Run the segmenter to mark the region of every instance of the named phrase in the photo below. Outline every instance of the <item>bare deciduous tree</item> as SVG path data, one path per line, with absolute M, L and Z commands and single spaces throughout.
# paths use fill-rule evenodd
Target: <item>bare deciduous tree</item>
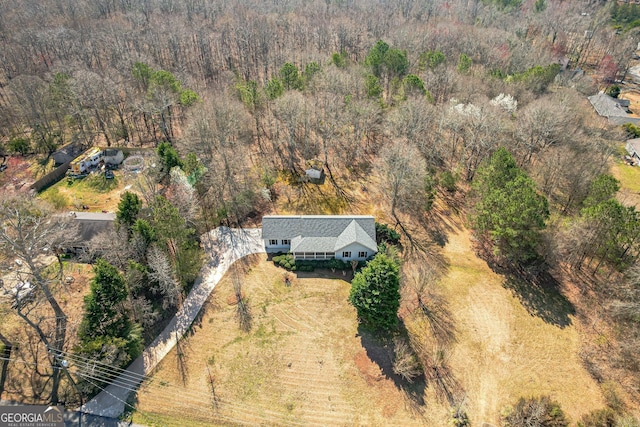
M 23 196 L 19 198 L 4 199 L 0 205 L 0 248 L 5 256 L 4 262 L 20 261 L 18 274 L 22 282 L 29 280 L 36 288 L 36 296 L 33 303 L 26 303 L 19 300 L 14 305 L 16 314 L 36 333 L 41 344 L 50 351 L 47 359 L 52 369 L 46 374 L 51 380 L 49 402 L 58 404 L 61 371 L 58 367 L 57 354 L 64 350 L 67 343 L 68 318 L 56 298 L 56 287 L 60 286 L 63 273 L 60 251 L 77 233 L 69 217 L 51 215 L 49 208 L 38 201 Z M 53 276 L 43 258 L 54 253 L 58 258 L 58 268 Z M 51 313 L 46 318 L 37 312 L 46 308 Z M 34 305 L 38 306 L 38 310 L 34 310 Z
M 179 303 L 182 292 L 181 287 L 175 276 L 169 260 L 165 253 L 155 245 L 151 245 L 148 250 L 147 254 L 147 258 L 149 269 L 148 278 L 157 284 L 156 292 L 160 292 L 163 296 L 163 308 L 167 308 L 171 306 L 175 306 Z
M 426 172 L 426 166 L 424 160 L 415 146 L 405 141 L 396 141 L 385 146 L 380 153 L 378 166 L 380 170 L 382 188 L 386 189 L 385 193 L 390 199 L 391 215 L 400 223 L 397 213 L 401 210 L 416 212 L 422 210 L 421 201 L 423 204 L 424 187 Z

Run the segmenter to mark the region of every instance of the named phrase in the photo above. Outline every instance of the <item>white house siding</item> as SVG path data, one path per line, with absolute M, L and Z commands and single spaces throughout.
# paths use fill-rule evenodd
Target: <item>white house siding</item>
M 628 140 L 625 147 L 627 151 L 631 157 L 637 160 L 640 160 L 640 138 L 638 138 L 634 139 Z
M 341 249 L 335 251 L 335 258 L 345 261 L 356 260 L 362 261 L 370 257 L 376 253 L 373 250 L 357 243 L 353 243 Z M 351 252 L 351 257 L 343 257 L 343 252 Z M 366 252 L 367 257 L 359 257 L 359 252 Z
M 290 244 L 288 245 L 284 245 L 282 244 L 280 239 L 276 240 L 279 242 L 276 245 L 270 244 L 269 239 L 264 239 L 265 243 L 265 249 L 267 253 L 288 252 L 289 252 L 290 248 Z

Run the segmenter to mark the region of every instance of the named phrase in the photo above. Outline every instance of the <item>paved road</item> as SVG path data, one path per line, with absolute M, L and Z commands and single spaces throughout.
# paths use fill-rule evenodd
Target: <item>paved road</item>
M 140 375 L 148 375 L 176 344 L 177 337 L 182 337 L 198 314 L 201 308 L 217 284 L 231 265 L 239 259 L 251 254 L 265 252 L 264 245 L 260 235 L 261 229 L 232 229 L 225 227 L 220 227 L 203 236 L 202 243 L 206 254 L 208 258 L 198 279 L 176 315 L 162 332 L 127 369 L 124 373 L 115 380 L 93 399 L 85 404 L 81 409 L 85 413 L 106 417 L 116 418 L 124 412 L 126 400 L 130 392 L 138 388 L 139 382 L 130 380 L 133 376 L 138 379 Z

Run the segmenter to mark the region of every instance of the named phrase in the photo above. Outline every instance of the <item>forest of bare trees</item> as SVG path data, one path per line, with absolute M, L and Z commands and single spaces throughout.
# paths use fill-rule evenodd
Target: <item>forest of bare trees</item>
M 637 329 L 637 266 L 626 280 L 623 273 L 637 262 L 640 251 L 640 220 L 635 209 L 614 201 L 615 191 L 594 199 L 617 145 L 626 136 L 623 130 L 595 120 L 585 98 L 626 77 L 635 52 L 639 29 L 614 27 L 610 3 L 590 1 L 298 0 L 142 0 L 48 1 L 0 0 L 0 152 L 46 157 L 65 144 L 176 149 L 186 175 L 166 170 L 167 198 L 191 233 L 221 224 L 242 225 L 270 209 L 276 197 L 289 197 L 292 190 L 301 201 L 315 189 L 298 179 L 311 162 L 322 163 L 332 194 L 343 208 L 353 201 L 353 190 L 378 191 L 388 207 L 386 215 L 414 247 L 423 248 L 412 236 L 418 224 L 424 224 L 434 203 L 482 206 L 472 188 L 484 188 L 476 178 L 487 179 L 489 159 L 503 147 L 527 188 L 549 201 L 537 243 L 536 268 L 569 270 L 573 275 L 589 271 L 596 281 L 614 280 L 624 284 L 609 307 L 613 317 L 621 319 L 629 338 L 618 355 L 627 372 L 639 375 L 629 356 L 640 347 Z M 153 266 L 150 271 L 170 306 L 177 305 L 179 297 L 166 255 L 153 244 L 141 252 Z M 204 174 L 192 190 L 185 177 L 196 169 Z M 280 195 L 273 186 L 279 180 L 291 188 Z M 495 229 L 476 237 L 490 241 Z M 626 390 L 638 400 L 640 395 L 631 385 Z M 126 250 L 137 247 L 132 239 Z

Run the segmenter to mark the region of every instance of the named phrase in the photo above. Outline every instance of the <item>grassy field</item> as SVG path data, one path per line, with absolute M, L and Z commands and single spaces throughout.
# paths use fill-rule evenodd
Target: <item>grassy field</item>
M 618 194 L 618 196 L 622 203 L 638 206 L 640 205 L 640 167 L 627 165 L 621 161 L 614 161 L 611 166 L 611 174 L 620 181 L 621 189 Z
M 359 333 L 354 310 L 346 303 L 350 285 L 339 277 L 299 275 L 288 288 L 284 283 L 282 270 L 263 260 L 264 256 L 255 256 L 248 274 L 230 272 L 218 286 L 211 297 L 200 323 L 193 328 L 193 333 L 165 358 L 150 383 L 142 388 L 134 421 L 154 425 L 179 425 L 187 425 L 186 418 L 194 425 L 229 422 L 276 425 L 399 425 L 427 424 L 423 414 L 411 410 L 409 399 L 369 358 L 368 352 L 378 351 Z M 232 282 L 234 274 L 240 277 L 253 314 L 253 327 L 250 333 L 241 332 L 236 319 Z M 218 405 L 216 410 L 210 381 L 212 377 Z
M 521 396 L 548 394 L 560 402 L 567 414 L 575 421 L 584 413 L 603 406 L 600 389 L 583 367 L 579 358 L 580 340 L 569 305 L 551 303 L 549 310 L 558 309 L 557 313 L 534 313 L 531 304 L 524 304 L 520 295 L 504 286 L 505 278 L 492 272 L 472 251 L 468 231 L 458 228 L 450 233 L 442 255 L 450 261 L 448 272 L 434 289 L 446 299 L 455 340 L 449 347 L 437 350 L 444 355 L 450 376 L 446 382 L 427 381 L 426 386 L 411 390 L 418 398 L 396 384 L 376 362 L 385 351 L 359 332 L 353 308 L 347 302 L 349 285 L 339 277 L 299 275 L 290 288 L 283 285 L 283 272 L 264 260 L 264 255 L 253 257 L 249 268 L 228 274 L 215 290 L 200 321 L 192 330 L 192 334 L 167 356 L 151 379 L 141 390 L 134 421 L 149 425 L 200 425 L 244 423 L 279 425 L 449 425 L 451 408 L 445 396 L 454 388 L 474 425 L 497 424 L 500 411 Z M 243 294 L 248 298 L 253 315 L 253 327 L 250 333 L 240 332 L 236 318 L 232 283 L 235 275 L 243 284 Z
M 558 305 L 552 300 L 563 297 L 559 295 L 548 296 L 552 301 L 542 302 L 536 307 L 532 307 L 531 301 L 522 301 L 529 298 L 504 286 L 506 278 L 496 274 L 471 251 L 468 232 L 462 229 L 450 235 L 443 254 L 452 262 L 449 272 L 437 288 L 449 304 L 456 330 L 456 342 L 450 350 L 450 369 L 464 391 L 466 407 L 473 425 L 480 425 L 484 422 L 497 424 L 500 410 L 522 396 L 548 394 L 558 401 L 574 422 L 583 414 L 604 405 L 599 387 L 584 368 L 579 357 L 581 339 L 568 303 Z M 539 312 L 543 308 L 559 312 Z
M 69 180 L 65 178 L 41 192 L 40 197 L 49 201 L 57 210 L 81 210 L 83 206 L 87 206 L 89 211 L 101 211 L 103 210 L 111 212 L 115 211 L 121 195 L 125 190 L 133 188 L 137 178 L 136 175 L 128 175 L 120 171 L 114 171 L 115 178 L 110 180 L 104 179 L 103 175 L 98 173 L 90 175 L 83 179 Z

